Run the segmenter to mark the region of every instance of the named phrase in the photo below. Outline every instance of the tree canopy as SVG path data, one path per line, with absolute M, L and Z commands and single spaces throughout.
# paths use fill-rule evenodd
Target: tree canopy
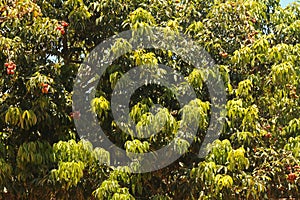
M 300 180 L 300 98 L 300 4 L 296 2 L 282 9 L 278 0 L 148 0 L 131 1 L 127 0 L 65 0 L 0 0 L 0 6 L 0 199 L 7 199 L 254 199 L 299 198 Z M 130 50 L 128 40 L 118 40 L 110 49 L 110 53 L 120 55 L 101 76 L 88 111 L 98 118 L 97 124 L 114 144 L 126 151 L 126 158 L 134 160 L 131 153 L 154 152 L 171 142 L 175 142 L 174 151 L 182 156 L 165 167 L 146 173 L 132 173 L 129 166 L 113 166 L 117 154 L 112 156 L 109 147 L 93 146 L 91 141 L 82 139 L 76 128 L 76 121 L 85 120 L 81 110 L 74 110 L 73 99 L 73 87 L 79 71 L 93 50 L 104 41 L 127 30 L 147 30 L 148 27 L 160 27 L 175 38 L 181 33 L 206 50 L 214 61 L 226 91 L 226 102 L 222 129 L 217 133 L 219 137 L 209 145 L 210 152 L 203 158 L 197 156 L 211 119 L 212 103 L 204 71 L 197 68 L 174 52 L 154 48 Z M 145 65 L 156 68 L 161 64 L 166 65 L 180 73 L 193 89 L 197 97 L 182 107 L 171 89 L 153 83 L 138 88 L 130 98 L 130 116 L 136 125 L 137 136 L 127 134 L 114 120 L 111 103 L 113 90 L 122 77 L 132 69 Z M 192 136 L 192 144 L 177 135 L 188 135 L 190 123 L 197 123 L 197 134 Z M 163 121 L 163 127 L 156 135 L 148 130 L 160 125 L 152 121 Z M 154 113 L 151 109 L 156 104 L 163 106 Z M 139 168 L 139 161 L 131 162 L 131 167 Z M 178 129 L 181 124 L 186 128 L 178 134 Z M 86 68 L 87 75 L 94 73 Z

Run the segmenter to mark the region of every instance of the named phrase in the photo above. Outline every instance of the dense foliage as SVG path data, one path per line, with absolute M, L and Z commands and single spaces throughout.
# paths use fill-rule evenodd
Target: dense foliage
M 140 0 L 136 1 L 122 0 L 70 0 L 66 1 L 56 0 L 43 1 L 37 0 L 0 0 L 0 7 L 0 155 L 0 199 L 199 199 L 267 199 L 285 197 L 299 198 L 300 180 L 300 99 L 300 4 L 295 3 L 285 8 L 280 7 L 278 0 L 192 0 Z M 101 79 L 96 95 L 91 103 L 93 112 L 97 114 L 101 127 L 114 143 L 129 152 L 147 152 L 158 149 L 175 139 L 178 126 L 186 118 L 198 118 L 200 127 L 192 145 L 187 145 L 186 141 L 178 139 L 176 151 L 183 154 L 177 161 L 162 169 L 147 173 L 131 173 L 127 166 L 115 168 L 109 165 L 113 162 L 106 148 L 94 148 L 89 141 L 81 140 L 74 125 L 74 120 L 80 120 L 80 111 L 72 111 L 73 83 L 81 63 L 98 44 L 110 37 L 123 31 L 147 26 L 164 27 L 175 32 L 184 33 L 206 49 L 217 64 L 226 88 L 227 98 L 225 123 L 219 138 L 211 144 L 211 150 L 205 158 L 199 158 L 198 153 L 209 121 L 210 99 L 201 70 L 195 69 L 179 57 L 174 58 L 174 53 L 153 49 L 135 50 L 118 58 Z M 132 97 L 130 115 L 137 125 L 138 132 L 143 135 L 143 125 L 149 125 L 155 117 L 167 119 L 165 126 L 160 133 L 144 139 L 135 138 L 123 132 L 115 123 L 110 111 L 110 101 L 112 90 L 119 78 L 129 70 L 142 64 L 156 65 L 160 62 L 181 72 L 197 94 L 197 98 L 181 109 L 174 95 L 166 88 L 154 84 L 140 88 Z M 165 107 L 155 115 L 150 112 L 150 106 L 158 103 Z M 187 110 L 187 116 L 180 115 L 183 109 Z M 116 49 L 125 47 L 114 45 Z

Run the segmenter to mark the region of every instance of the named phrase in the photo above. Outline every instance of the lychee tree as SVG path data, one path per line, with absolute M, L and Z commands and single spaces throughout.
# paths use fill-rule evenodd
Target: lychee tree
M 300 79 L 300 23 L 299 2 L 282 9 L 277 0 L 250 0 L 202 1 L 170 0 L 132 1 L 124 0 L 82 1 L 76 0 L 60 1 L 2 0 L 0 4 L 0 146 L 0 199 L 197 199 L 265 199 L 290 197 L 299 198 L 300 178 L 300 117 L 299 85 Z M 150 26 L 161 27 L 176 34 L 183 33 L 205 49 L 215 61 L 223 80 L 227 96 L 225 123 L 219 138 L 210 145 L 210 150 L 206 158 L 199 158 L 198 153 L 210 121 L 211 101 L 203 75 L 203 71 L 196 69 L 174 53 L 162 50 L 144 49 L 131 51 L 114 61 L 101 78 L 89 110 L 97 116 L 99 124 L 109 139 L 118 146 L 126 150 L 128 159 L 132 153 L 141 153 L 155 151 L 175 139 L 177 147 L 173 150 L 183 155 L 178 160 L 166 167 L 152 172 L 137 174 L 131 173 L 128 166 L 114 167 L 109 164 L 115 162 L 107 149 L 93 146 L 90 141 L 80 139 L 73 120 L 83 120 L 79 110 L 72 110 L 73 84 L 80 66 L 98 44 L 120 32 Z M 122 76 L 131 69 L 143 65 L 156 66 L 162 63 L 180 72 L 194 89 L 198 97 L 182 108 L 169 89 L 153 84 L 138 89 L 133 95 L 130 102 L 130 116 L 137 125 L 137 133 L 142 136 L 148 134 L 147 126 L 155 129 L 154 119 L 166 122 L 164 128 L 158 134 L 142 139 L 129 135 L 120 129 L 112 116 L 110 104 L 113 89 Z M 191 145 L 175 136 L 179 126 L 187 119 L 198 120 L 199 129 Z M 127 41 L 119 41 L 111 48 L 112 53 L 130 49 Z M 153 114 L 150 107 L 160 103 L 164 108 Z M 138 161 L 130 167 L 140 167 Z

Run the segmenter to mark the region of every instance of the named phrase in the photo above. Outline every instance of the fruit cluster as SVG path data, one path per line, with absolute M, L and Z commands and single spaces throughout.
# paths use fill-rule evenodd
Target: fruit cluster
M 269 131 L 266 135 L 265 133 L 265 137 L 267 138 L 271 138 L 272 136 L 272 135 Z
M 79 111 L 75 111 L 70 113 L 70 117 L 74 119 L 79 119 L 81 115 Z
M 296 166 L 291 167 L 293 166 L 287 166 L 286 169 L 290 172 L 287 176 L 287 180 L 290 182 L 294 182 L 297 178 L 298 177 L 297 173 L 292 172 L 295 171 L 299 172 L 300 170 L 300 166 L 298 165 L 294 165 Z
M 68 27 L 69 25 L 67 22 L 63 21 L 62 20 L 61 25 L 57 26 L 56 30 L 60 31 L 63 36 L 65 33 L 65 27 Z
M 269 132 L 267 132 L 264 136 L 267 138 L 271 138 L 272 136 L 273 135 Z M 264 129 L 268 130 L 272 128 L 271 127 L 269 124 L 265 126 Z
M 15 73 L 16 65 L 14 62 L 10 61 L 9 62 L 4 64 L 5 67 L 7 67 L 7 74 L 9 75 L 13 75 Z
M 290 182 L 294 182 L 297 177 L 297 174 L 290 172 L 292 173 L 288 174 L 287 180 Z
M 227 58 L 228 57 L 228 53 L 224 52 L 220 52 L 219 55 L 223 58 Z
M 42 92 L 43 94 L 47 94 L 49 90 L 49 84 L 45 83 L 40 84 L 42 85 Z

